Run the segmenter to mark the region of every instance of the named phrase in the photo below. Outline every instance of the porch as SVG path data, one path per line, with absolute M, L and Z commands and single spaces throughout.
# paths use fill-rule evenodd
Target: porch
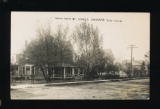
M 51 69 L 53 74 L 52 77 L 54 79 L 82 79 L 84 77 L 84 73 L 83 70 L 78 67 L 73 66 L 69 66 L 63 67 L 65 66 L 61 67 L 50 67 L 50 69 Z

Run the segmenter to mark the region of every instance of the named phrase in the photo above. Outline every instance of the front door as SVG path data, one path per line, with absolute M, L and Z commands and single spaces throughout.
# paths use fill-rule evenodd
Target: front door
M 26 66 L 26 74 L 27 76 L 30 75 L 30 66 Z

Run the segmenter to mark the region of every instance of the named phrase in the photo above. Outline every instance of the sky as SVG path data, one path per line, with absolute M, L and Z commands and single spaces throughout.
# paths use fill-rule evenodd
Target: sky
M 150 51 L 150 13 L 136 13 L 130 12 L 132 13 L 120 12 L 13 12 L 15 11 L 11 12 L 11 57 L 16 54 L 21 53 L 25 48 L 25 40 L 28 40 L 28 42 L 36 38 L 37 33 L 36 31 L 39 26 L 45 27 L 46 25 L 49 20 L 52 28 L 52 32 L 55 32 L 56 30 L 57 25 L 62 24 L 69 27 L 68 37 L 71 34 L 75 26 L 85 21 L 81 19 L 86 19 L 87 22 L 91 24 L 95 27 L 97 26 L 99 29 L 100 33 L 103 37 L 103 48 L 106 49 L 111 49 L 113 53 L 115 58 L 120 61 L 123 60 L 130 60 L 131 56 L 131 49 L 127 48 L 130 45 L 136 45 L 134 46 L 138 48 L 133 49 L 133 56 L 135 60 L 144 60 L 144 55 L 145 53 Z

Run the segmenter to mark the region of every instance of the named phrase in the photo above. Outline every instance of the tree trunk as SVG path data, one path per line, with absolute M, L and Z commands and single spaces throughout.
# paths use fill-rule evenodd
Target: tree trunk
M 51 72 L 49 66 L 48 69 L 48 77 L 49 75 L 48 81 L 51 82 Z
M 51 82 L 51 77 L 52 71 L 51 70 L 50 63 L 48 63 L 48 81 Z
M 47 82 L 48 82 L 48 78 L 46 76 L 43 68 L 42 67 L 42 72 L 44 77 Z

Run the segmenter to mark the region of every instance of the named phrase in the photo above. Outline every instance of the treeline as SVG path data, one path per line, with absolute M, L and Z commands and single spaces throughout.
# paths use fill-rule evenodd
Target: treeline
M 37 37 L 28 44 L 23 53 L 23 57 L 20 61 L 21 64 L 29 63 L 41 68 L 45 79 L 48 81 L 50 81 L 52 73 L 49 68 L 52 67 L 56 66 L 57 63 L 61 65 L 63 64 L 61 63 L 66 63 L 74 65 L 83 68 L 87 77 L 90 78 L 95 78 L 98 73 L 111 70 L 118 70 L 118 67 L 113 65 L 113 59 L 109 56 L 106 55 L 103 49 L 103 38 L 99 31 L 98 27 L 94 27 L 93 25 L 86 22 L 83 22 L 82 24 L 76 25 L 70 36 L 72 38 L 68 39 L 67 37 L 69 29 L 68 27 L 64 28 L 63 25 L 58 25 L 54 33 L 52 29 L 50 24 L 47 25 L 47 27 L 39 27 L 37 30 Z M 78 48 L 76 48 L 78 52 L 77 53 L 74 49 L 75 45 Z M 48 74 L 44 71 L 48 70 Z

